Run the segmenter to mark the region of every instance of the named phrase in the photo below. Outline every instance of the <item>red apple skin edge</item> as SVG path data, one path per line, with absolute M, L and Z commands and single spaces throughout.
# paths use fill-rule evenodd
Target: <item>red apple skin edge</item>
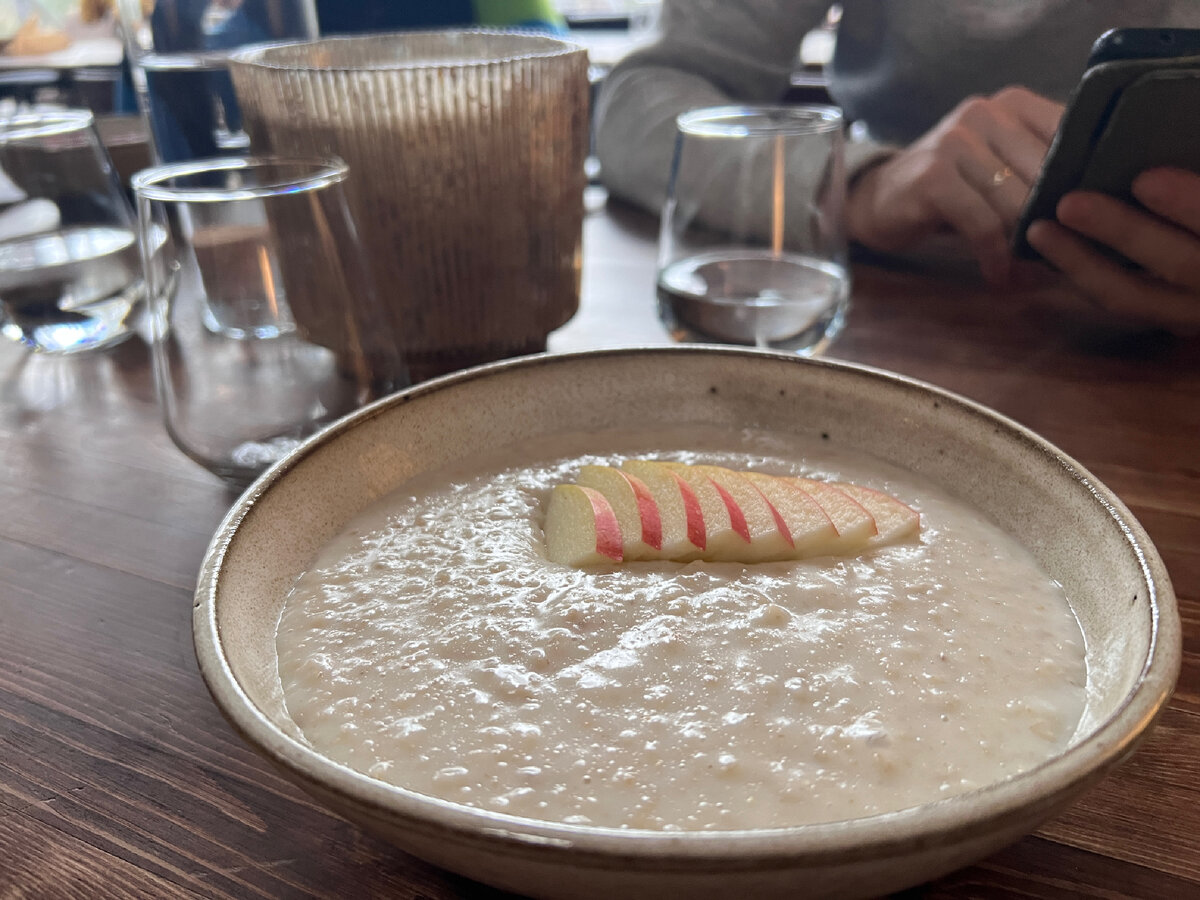
M 754 486 L 770 510 L 775 523 L 778 530 L 789 546 L 795 548 L 795 543 L 787 524 L 778 510 L 774 505 L 758 487 Z
M 661 552 L 662 542 L 661 519 L 657 505 L 645 483 L 635 476 L 618 469 L 620 473 L 630 485 L 634 492 L 642 525 L 642 541 L 655 550 Z
M 688 484 L 676 473 L 672 472 L 670 474 L 677 484 L 681 493 L 684 505 L 688 540 L 702 552 L 706 548 L 706 530 L 701 507 L 698 499 Z
M 620 563 L 623 559 L 623 540 L 618 521 L 614 511 L 603 494 L 593 488 L 581 487 L 588 497 L 592 507 L 596 536 L 596 551 L 602 555 Z
M 749 544 L 751 540 L 745 515 L 740 506 L 727 490 L 714 480 L 709 478 L 710 482 L 719 494 L 729 514 L 732 529 L 745 543 Z

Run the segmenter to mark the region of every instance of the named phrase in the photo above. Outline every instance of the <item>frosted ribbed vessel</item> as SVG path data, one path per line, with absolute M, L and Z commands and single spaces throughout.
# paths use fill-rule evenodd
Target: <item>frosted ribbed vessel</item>
M 578 308 L 585 155 L 588 137 L 587 52 L 572 44 L 541 35 L 468 31 L 370 35 L 250 48 L 234 57 L 231 69 L 246 128 L 255 152 L 337 155 L 351 166 L 347 190 L 373 273 L 415 380 L 475 364 L 544 349 L 547 334 L 567 321 Z M 287 250 L 288 296 L 298 323 L 336 349 L 342 339 L 335 314 L 323 309 L 323 299 L 305 276 L 304 247 Z

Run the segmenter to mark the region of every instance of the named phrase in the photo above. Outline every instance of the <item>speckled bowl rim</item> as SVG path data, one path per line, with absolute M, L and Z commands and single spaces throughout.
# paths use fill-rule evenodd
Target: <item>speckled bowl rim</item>
M 194 640 L 201 673 L 220 710 L 249 743 L 305 785 L 338 795 L 381 821 L 403 819 L 407 828 L 428 836 L 452 836 L 483 844 L 504 844 L 504 854 L 517 857 L 537 857 L 558 849 L 582 866 L 660 871 L 746 871 L 786 860 L 789 866 L 824 865 L 898 856 L 951 841 L 957 844 L 992 833 L 1007 817 L 1041 804 L 1054 808 L 1054 799 L 1082 788 L 1127 755 L 1164 707 L 1172 692 L 1181 662 L 1181 631 L 1175 596 L 1162 561 L 1141 525 L 1119 499 L 1080 464 L 1026 427 L 965 397 L 909 377 L 858 364 L 829 360 L 814 360 L 760 350 L 696 345 L 681 345 L 534 355 L 478 367 L 423 383 L 369 405 L 329 426 L 265 472 L 237 501 L 218 528 L 206 554 L 194 599 Z M 767 829 L 711 832 L 665 832 L 550 823 L 466 807 L 380 782 L 332 761 L 280 730 L 253 704 L 237 682 L 223 654 L 216 616 L 216 598 L 223 561 L 249 511 L 306 456 L 365 422 L 417 398 L 452 386 L 495 377 L 515 368 L 569 366 L 573 360 L 605 358 L 619 365 L 621 358 L 682 353 L 741 356 L 751 365 L 758 356 L 845 372 L 847 377 L 879 380 L 926 395 L 1004 429 L 1036 453 L 1052 457 L 1068 477 L 1082 485 L 1120 529 L 1139 562 L 1152 614 L 1149 648 L 1140 673 L 1116 711 L 1073 747 L 1032 770 L 978 790 L 895 812 L 836 822 Z

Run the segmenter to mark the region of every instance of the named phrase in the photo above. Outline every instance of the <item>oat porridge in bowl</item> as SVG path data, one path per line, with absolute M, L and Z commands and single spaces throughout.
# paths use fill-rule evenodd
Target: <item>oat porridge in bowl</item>
M 534 896 L 787 894 L 802 882 L 816 894 L 858 896 L 903 888 L 972 861 L 1031 830 L 1126 754 L 1170 693 L 1179 662 L 1178 620 L 1169 583 L 1153 548 L 1120 502 L 1059 452 L 1017 426 L 954 396 L 870 369 L 723 348 L 673 348 L 533 358 L 456 375 L 382 402 L 332 428 L 265 476 L 243 497 L 213 542 L 197 593 L 196 640 L 203 673 L 219 705 L 254 746 L 334 809 L 416 855 L 471 877 Z

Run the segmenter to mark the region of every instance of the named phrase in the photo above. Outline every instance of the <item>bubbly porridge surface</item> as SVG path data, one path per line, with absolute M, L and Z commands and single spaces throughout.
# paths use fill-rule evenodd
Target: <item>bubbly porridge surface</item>
M 278 632 L 279 671 L 288 712 L 315 749 L 359 771 L 419 792 L 502 813 L 565 823 L 660 830 L 720 830 L 784 826 L 872 815 L 971 790 L 1035 766 L 1065 747 L 1083 711 L 1086 678 L 1083 639 L 1062 591 L 1014 540 L 937 488 L 876 461 L 828 447 L 748 433 L 731 437 L 690 429 L 686 434 L 568 435 L 420 480 L 360 516 L 321 552 L 287 597 Z M 852 558 L 761 564 L 640 562 L 585 571 L 552 565 L 544 558 L 540 525 L 543 501 L 552 484 L 573 479 L 584 462 L 608 463 L 632 456 L 651 456 L 854 481 L 890 492 L 922 512 L 921 539 Z

